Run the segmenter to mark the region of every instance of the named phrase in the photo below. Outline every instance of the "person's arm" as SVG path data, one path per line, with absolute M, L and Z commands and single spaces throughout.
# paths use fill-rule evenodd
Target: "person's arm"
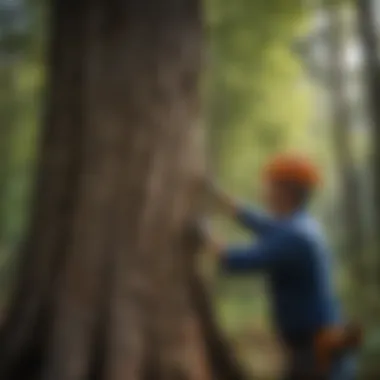
M 257 234 L 262 235 L 272 231 L 277 228 L 277 223 L 274 219 L 263 213 L 247 206 L 236 204 L 235 209 L 235 219 L 244 227 Z
M 226 215 L 236 220 L 244 227 L 257 234 L 262 235 L 276 228 L 277 224 L 273 219 L 257 210 L 244 206 L 238 201 L 210 182 L 208 185 L 208 191 L 212 198 L 216 203 L 219 210 L 220 210 Z
M 274 236 L 269 239 L 263 239 L 254 245 L 232 245 L 220 248 L 218 253 L 222 270 L 229 272 L 242 273 L 268 269 L 292 262 L 296 263 L 298 254 L 304 246 L 302 240 L 290 234 L 282 233 Z

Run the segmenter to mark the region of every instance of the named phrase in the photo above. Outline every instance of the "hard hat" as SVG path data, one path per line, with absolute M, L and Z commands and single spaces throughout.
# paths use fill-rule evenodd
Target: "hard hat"
M 264 170 L 264 174 L 266 179 L 272 182 L 276 182 L 293 183 L 304 187 L 308 189 L 314 189 L 320 182 L 320 176 L 317 167 L 309 160 L 305 157 L 296 155 L 286 154 L 282 154 L 274 157 L 269 161 Z

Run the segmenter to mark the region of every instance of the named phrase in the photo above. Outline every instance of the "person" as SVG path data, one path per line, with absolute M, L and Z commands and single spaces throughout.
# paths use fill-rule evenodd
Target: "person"
M 321 179 L 317 168 L 308 159 L 294 155 L 280 155 L 273 158 L 264 169 L 265 201 L 268 213 L 258 212 L 242 204 L 219 189 L 211 183 L 207 184 L 209 193 L 222 211 L 256 235 L 256 241 L 251 244 L 230 245 L 217 241 L 208 231 L 207 235 L 208 251 L 217 257 L 223 270 L 238 273 L 261 271 L 266 274 L 273 312 L 274 326 L 289 355 L 289 367 L 285 378 L 290 380 L 303 379 L 354 380 L 356 369 L 354 357 L 352 350 L 354 338 L 349 338 L 347 331 L 357 331 L 346 329 L 339 299 L 333 283 L 333 261 L 324 236 L 319 225 L 308 213 L 308 207 Z

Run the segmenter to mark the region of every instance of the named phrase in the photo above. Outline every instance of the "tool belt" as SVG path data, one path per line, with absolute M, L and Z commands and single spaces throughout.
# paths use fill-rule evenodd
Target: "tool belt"
M 289 379 L 310 380 L 326 380 L 334 364 L 341 357 L 350 351 L 355 350 L 361 345 L 362 337 L 362 332 L 360 327 L 353 323 L 345 325 L 332 326 L 321 329 L 315 334 L 309 337 L 301 335 L 300 337 L 289 337 L 290 340 L 284 342 L 289 350 L 290 358 Z
M 320 374 L 326 374 L 331 368 L 335 359 L 346 352 L 351 350 L 355 350 L 359 348 L 362 342 L 363 334 L 361 327 L 355 323 L 348 323 L 350 324 L 339 326 L 333 326 L 322 329 L 317 333 L 313 342 L 314 350 L 316 361 L 317 369 Z

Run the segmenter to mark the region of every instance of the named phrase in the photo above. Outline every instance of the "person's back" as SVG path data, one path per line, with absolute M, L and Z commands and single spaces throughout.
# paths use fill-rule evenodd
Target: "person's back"
M 289 260 L 277 268 L 269 268 L 267 272 L 268 285 L 272 299 L 273 314 L 275 319 L 275 323 L 283 337 L 307 334 L 329 324 L 335 324 L 340 322 L 340 307 L 332 278 L 332 257 L 317 223 L 305 213 L 297 213 L 291 219 L 280 223 L 279 231 L 273 231 L 273 236 L 268 235 L 265 239 L 277 239 L 276 235 L 290 235 L 289 240 L 295 243 L 283 248 L 289 250 Z

